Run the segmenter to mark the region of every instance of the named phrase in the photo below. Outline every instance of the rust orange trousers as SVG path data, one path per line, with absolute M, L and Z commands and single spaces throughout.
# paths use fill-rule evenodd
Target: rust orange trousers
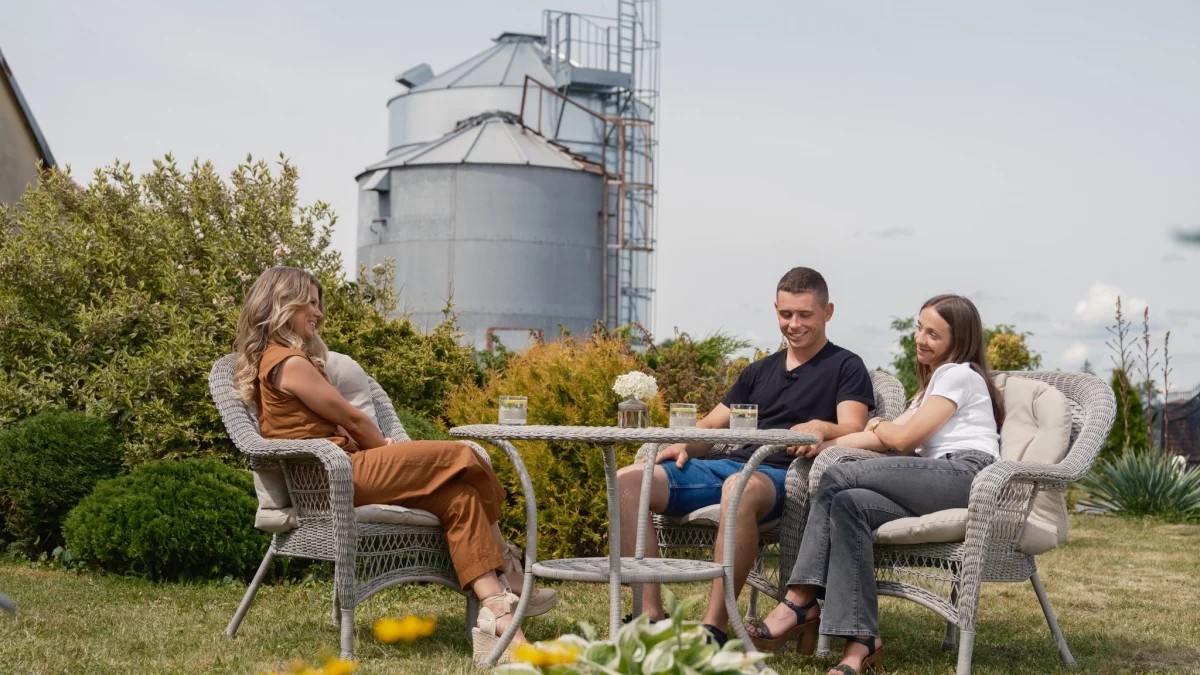
M 491 467 L 468 446 L 461 443 L 445 441 L 408 441 L 351 453 L 355 506 L 370 504 L 392 504 L 429 511 L 440 518 L 459 583 L 464 588 L 485 572 L 503 569 L 503 557 L 491 526 L 498 521 L 505 494 Z

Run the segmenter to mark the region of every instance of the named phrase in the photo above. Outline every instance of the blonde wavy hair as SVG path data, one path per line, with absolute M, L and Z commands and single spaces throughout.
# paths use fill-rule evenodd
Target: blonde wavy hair
M 325 312 L 323 288 L 315 276 L 307 270 L 289 267 L 275 267 L 262 272 L 247 294 L 237 323 L 236 350 L 238 355 L 233 378 L 235 390 L 240 399 L 247 402 L 257 402 L 259 369 L 263 354 L 271 343 L 303 351 L 323 370 L 328 351 L 317 331 L 307 343 L 292 329 L 291 322 L 296 310 L 308 304 L 310 287 L 316 287 L 321 314 Z M 317 327 L 318 331 L 323 323 L 323 316 Z

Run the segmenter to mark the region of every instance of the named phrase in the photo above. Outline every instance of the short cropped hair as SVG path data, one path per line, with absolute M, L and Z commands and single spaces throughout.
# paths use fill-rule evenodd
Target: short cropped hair
M 828 287 L 824 278 L 819 272 L 807 267 L 795 267 L 787 272 L 780 280 L 777 286 L 777 292 L 786 292 L 796 294 L 808 293 L 813 295 L 821 305 L 827 304 L 829 299 Z

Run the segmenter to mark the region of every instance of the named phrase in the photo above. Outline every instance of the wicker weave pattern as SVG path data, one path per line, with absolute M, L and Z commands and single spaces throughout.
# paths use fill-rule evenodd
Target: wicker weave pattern
M 1068 483 L 1081 479 L 1095 461 L 1114 418 L 1115 402 L 1110 386 L 1095 376 L 1082 373 L 1045 372 L 1015 372 L 1008 375 L 1046 382 L 1064 393 L 1072 413 L 1071 446 L 1065 458 L 1056 465 L 1001 460 L 982 470 L 974 479 L 969 500 L 967 530 L 964 542 L 905 546 L 877 546 L 874 552 L 878 593 L 912 600 L 938 613 L 948 621 L 943 648 L 953 649 L 955 628 L 960 632 L 958 662 L 959 675 L 970 673 L 978 611 L 979 591 L 982 581 L 1032 582 L 1064 664 L 1071 666 L 1075 663 L 1062 635 L 1037 573 L 1034 557 L 1020 552 L 1016 547 L 1038 491 L 1064 492 Z M 818 457 L 809 476 L 809 490 L 814 492 L 826 469 L 836 463 L 878 457 L 873 452 L 843 448 L 829 448 Z M 817 653 L 828 653 L 828 640 L 823 638 Z
M 760 532 L 759 553 L 746 582 L 751 588 L 749 617 L 757 616 L 757 594 L 762 593 L 777 600 L 782 596 L 786 575 L 780 571 L 791 569 L 802 537 L 803 525 L 808 513 L 809 475 L 814 460 L 806 458 L 797 458 L 790 464 L 785 481 L 786 498 L 782 518 L 776 526 Z M 717 527 L 691 524 L 683 525 L 675 519 L 655 514 L 653 518 L 662 555 L 672 557 L 712 560 L 717 531 Z M 904 411 L 906 403 L 903 387 L 895 377 L 881 371 L 873 371 L 871 376 L 876 402 L 875 415 L 892 420 Z M 738 445 L 716 445 L 709 454 L 690 460 L 719 459 L 726 457 Z M 637 461 L 644 461 L 655 450 L 650 443 L 638 450 Z
M 437 583 L 462 592 L 453 569 L 442 530 L 438 527 L 356 523 L 353 508 L 353 479 L 349 457 L 337 445 L 325 440 L 275 440 L 262 438 L 246 407 L 234 392 L 232 378 L 236 355 L 230 354 L 218 360 L 209 375 L 210 392 L 232 441 L 254 467 L 280 465 L 300 525 L 294 530 L 274 535 L 270 547 L 226 632 L 233 638 L 276 554 L 330 561 L 335 563 L 334 621 L 340 624 L 342 656 L 351 657 L 354 651 L 354 608 L 373 594 L 394 584 L 418 582 Z M 397 417 L 391 401 L 374 380 L 369 382 L 382 433 L 396 441 L 410 440 Z M 479 601 L 467 592 L 467 630 L 474 625 Z M 488 453 L 472 442 L 472 447 L 486 459 Z

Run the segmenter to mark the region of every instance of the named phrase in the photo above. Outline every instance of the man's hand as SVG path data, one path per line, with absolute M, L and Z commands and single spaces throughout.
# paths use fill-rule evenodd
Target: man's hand
M 678 468 L 683 469 L 684 465 L 689 461 L 690 457 L 686 448 L 686 444 L 678 443 L 663 447 L 656 455 L 656 463 L 659 464 L 674 460 Z
M 792 431 L 809 433 L 817 438 L 817 442 L 811 445 L 797 446 L 792 446 L 787 448 L 788 453 L 798 457 L 806 457 L 811 458 L 816 456 L 823 447 L 822 444 L 825 440 L 824 435 L 824 428 L 821 422 L 811 421 L 793 426 L 790 430 Z

